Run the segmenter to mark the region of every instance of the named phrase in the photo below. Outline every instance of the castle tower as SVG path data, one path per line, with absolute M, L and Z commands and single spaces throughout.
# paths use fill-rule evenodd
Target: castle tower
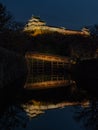
M 40 26 L 45 26 L 47 24 L 38 17 L 34 16 L 31 17 L 31 18 L 25 26 L 24 29 L 24 31 L 32 31 L 35 27 Z

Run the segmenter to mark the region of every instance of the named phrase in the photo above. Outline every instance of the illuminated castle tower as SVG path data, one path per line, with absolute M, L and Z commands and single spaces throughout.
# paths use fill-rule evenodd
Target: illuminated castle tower
M 47 24 L 38 17 L 34 16 L 32 16 L 30 20 L 28 22 L 24 28 L 24 31 L 32 31 L 35 27 L 40 26 L 38 27 L 42 26 L 45 26 Z

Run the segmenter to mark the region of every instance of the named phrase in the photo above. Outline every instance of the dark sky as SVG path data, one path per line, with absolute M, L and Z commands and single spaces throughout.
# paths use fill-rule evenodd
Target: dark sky
M 8 11 L 10 11 L 13 16 L 14 16 L 17 21 L 21 21 L 25 22 L 33 15 L 40 16 L 41 19 L 46 21 L 48 25 L 59 26 L 63 26 L 68 29 L 80 29 L 84 26 L 87 25 L 91 25 L 98 24 L 98 0 L 0 0 L 0 2 L 1 2 L 6 6 Z

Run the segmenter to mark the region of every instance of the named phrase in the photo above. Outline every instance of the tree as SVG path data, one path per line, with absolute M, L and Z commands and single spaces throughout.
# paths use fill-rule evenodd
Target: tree
M 11 23 L 13 18 L 11 14 L 7 11 L 5 6 L 1 3 L 0 4 L 0 32 L 2 32 L 8 29 L 10 29 Z

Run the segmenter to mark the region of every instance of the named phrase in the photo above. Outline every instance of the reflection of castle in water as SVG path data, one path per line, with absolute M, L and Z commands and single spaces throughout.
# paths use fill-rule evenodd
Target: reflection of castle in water
M 72 102 L 64 101 L 58 103 L 54 103 L 50 102 L 51 103 L 45 102 L 43 102 L 32 100 L 30 102 L 24 105 L 23 106 L 24 110 L 26 111 L 28 116 L 32 118 L 38 116 L 40 114 L 44 113 L 46 110 L 59 108 L 63 108 L 67 106 L 74 106 L 79 105 L 83 107 L 88 107 L 89 105 L 89 101 L 76 102 Z

